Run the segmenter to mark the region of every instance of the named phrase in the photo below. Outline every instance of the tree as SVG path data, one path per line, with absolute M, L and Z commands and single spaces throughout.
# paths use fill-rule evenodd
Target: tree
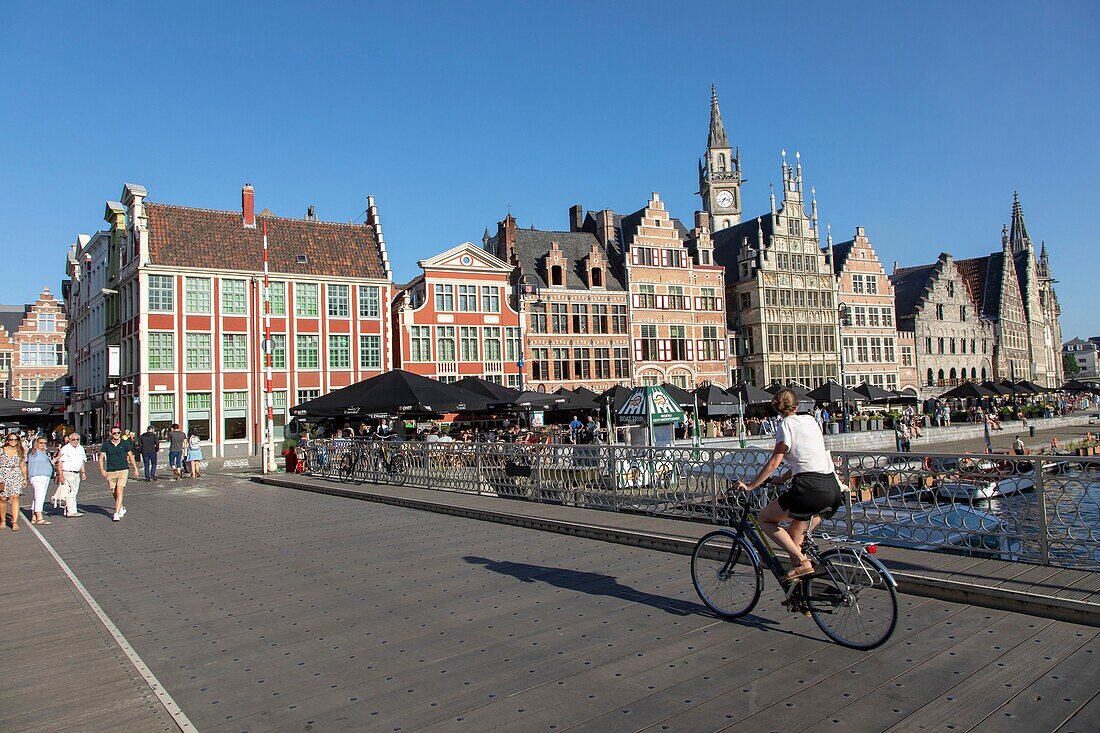
M 1073 379 L 1082 371 L 1073 355 L 1068 353 L 1063 353 L 1063 369 L 1066 379 Z

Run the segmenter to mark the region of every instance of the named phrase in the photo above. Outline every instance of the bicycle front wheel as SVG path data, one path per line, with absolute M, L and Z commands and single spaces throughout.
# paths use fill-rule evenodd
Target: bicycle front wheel
M 762 572 L 756 555 L 743 536 L 736 540 L 733 534 L 727 531 L 714 531 L 700 539 L 693 552 L 691 560 L 691 574 L 693 584 L 700 598 L 709 609 L 722 618 L 731 619 L 745 615 L 753 609 L 760 597 L 762 586 Z
M 836 643 L 859 650 L 870 650 L 883 644 L 894 631 L 898 616 L 898 603 L 896 590 L 888 578 L 885 569 L 878 561 L 863 553 L 847 548 L 835 548 L 822 554 L 820 573 L 803 581 L 803 593 L 813 619 L 825 634 Z

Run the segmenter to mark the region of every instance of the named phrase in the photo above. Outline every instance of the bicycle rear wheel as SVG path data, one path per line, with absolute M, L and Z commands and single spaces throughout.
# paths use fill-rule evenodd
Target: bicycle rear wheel
M 340 452 L 338 463 L 340 475 L 340 480 L 345 483 L 349 482 L 354 478 L 356 466 L 358 461 L 358 451 L 354 448 L 347 448 Z
M 802 592 L 814 620 L 824 633 L 837 644 L 860 650 L 874 649 L 884 643 L 893 633 L 898 617 L 898 604 L 896 590 L 888 578 L 884 567 L 875 559 L 849 548 L 835 548 L 822 554 L 820 573 L 803 581 Z
M 730 531 L 714 531 L 701 538 L 694 549 L 691 560 L 691 574 L 693 584 L 700 598 L 709 609 L 722 618 L 731 619 L 745 615 L 753 609 L 760 597 L 762 586 L 762 572 L 755 553 L 743 537 L 736 540 Z

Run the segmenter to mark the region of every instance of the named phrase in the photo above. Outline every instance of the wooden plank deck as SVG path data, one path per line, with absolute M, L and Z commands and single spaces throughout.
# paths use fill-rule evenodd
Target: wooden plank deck
M 5 620 L 5 632 L 0 637 L 0 730 L 10 733 L 21 731 L 113 731 L 141 733 L 180 730 L 78 592 L 35 536 L 25 517 L 19 532 L 0 529 L 0 574 L 4 579 L 0 593 L 0 614 Z M 45 530 L 57 529 L 64 520 L 56 519 Z M 70 522 L 84 522 L 87 516 Z
M 164 483 L 128 490 L 126 519 L 114 524 L 105 513 L 106 495 L 87 489 L 88 516 L 78 521 L 57 521 L 43 532 L 200 731 L 414 730 L 421 731 L 682 731 L 839 729 L 905 729 L 942 722 L 935 710 L 946 704 L 966 730 L 993 730 L 1003 720 L 1035 733 L 1089 724 L 1099 636 L 1095 628 L 922 597 L 902 595 L 899 628 L 885 646 L 868 653 L 830 644 L 811 619 L 781 611 L 777 586 L 769 580 L 758 608 L 743 622 L 719 622 L 696 601 L 684 555 L 253 483 L 214 476 L 196 485 Z M 80 718 L 62 719 L 53 703 L 46 719 L 41 702 L 52 696 L 50 670 L 70 647 L 48 638 L 56 620 L 87 615 L 67 581 L 44 563 L 17 593 L 0 593 L 0 614 L 47 619 L 22 644 L 13 655 L 0 648 L 0 674 L 23 679 L 17 695 L 0 687 L 0 730 L 161 730 L 162 718 L 136 723 L 140 703 L 106 704 L 132 687 L 112 649 L 77 646 Z M 13 580 L 36 540 L 22 531 L 0 563 Z M 655 528 L 652 518 L 623 516 L 632 526 Z M 91 622 L 85 640 L 103 642 Z M 567 507 L 541 507 L 568 517 Z M 1061 680 L 1075 668 L 1083 679 Z M 471 498 L 499 506 L 500 499 Z
M 903 587 L 917 593 L 938 592 L 937 586 L 949 586 L 951 593 L 939 596 L 952 600 L 965 593 L 968 601 L 1008 610 L 1024 610 L 1032 599 L 1035 613 L 1060 618 L 1059 604 L 1063 605 L 1064 619 L 1089 621 L 1100 626 L 1100 573 L 1095 572 L 899 548 L 879 547 L 879 555 L 897 575 Z M 712 528 L 710 524 L 635 514 L 513 500 L 475 493 L 336 482 L 301 476 L 280 476 L 258 480 L 408 506 L 432 505 L 434 509 L 466 516 L 486 517 L 559 531 L 562 525 L 608 530 L 586 535 L 636 543 L 638 537 L 668 539 L 641 544 L 675 552 L 688 552 L 696 540 Z M 579 529 L 573 533 L 587 534 Z

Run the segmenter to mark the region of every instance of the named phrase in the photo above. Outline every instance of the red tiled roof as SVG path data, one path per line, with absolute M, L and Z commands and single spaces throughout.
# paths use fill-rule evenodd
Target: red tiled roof
M 275 273 L 368 278 L 386 278 L 385 270 L 374 232 L 371 226 L 273 217 L 257 217 L 256 229 L 243 227 L 241 212 L 209 210 L 147 202 L 145 206 L 149 230 L 150 264 L 252 271 L 262 270 L 262 252 L 263 222 L 267 224 L 270 270 Z M 298 255 L 306 255 L 306 263 L 298 263 Z

